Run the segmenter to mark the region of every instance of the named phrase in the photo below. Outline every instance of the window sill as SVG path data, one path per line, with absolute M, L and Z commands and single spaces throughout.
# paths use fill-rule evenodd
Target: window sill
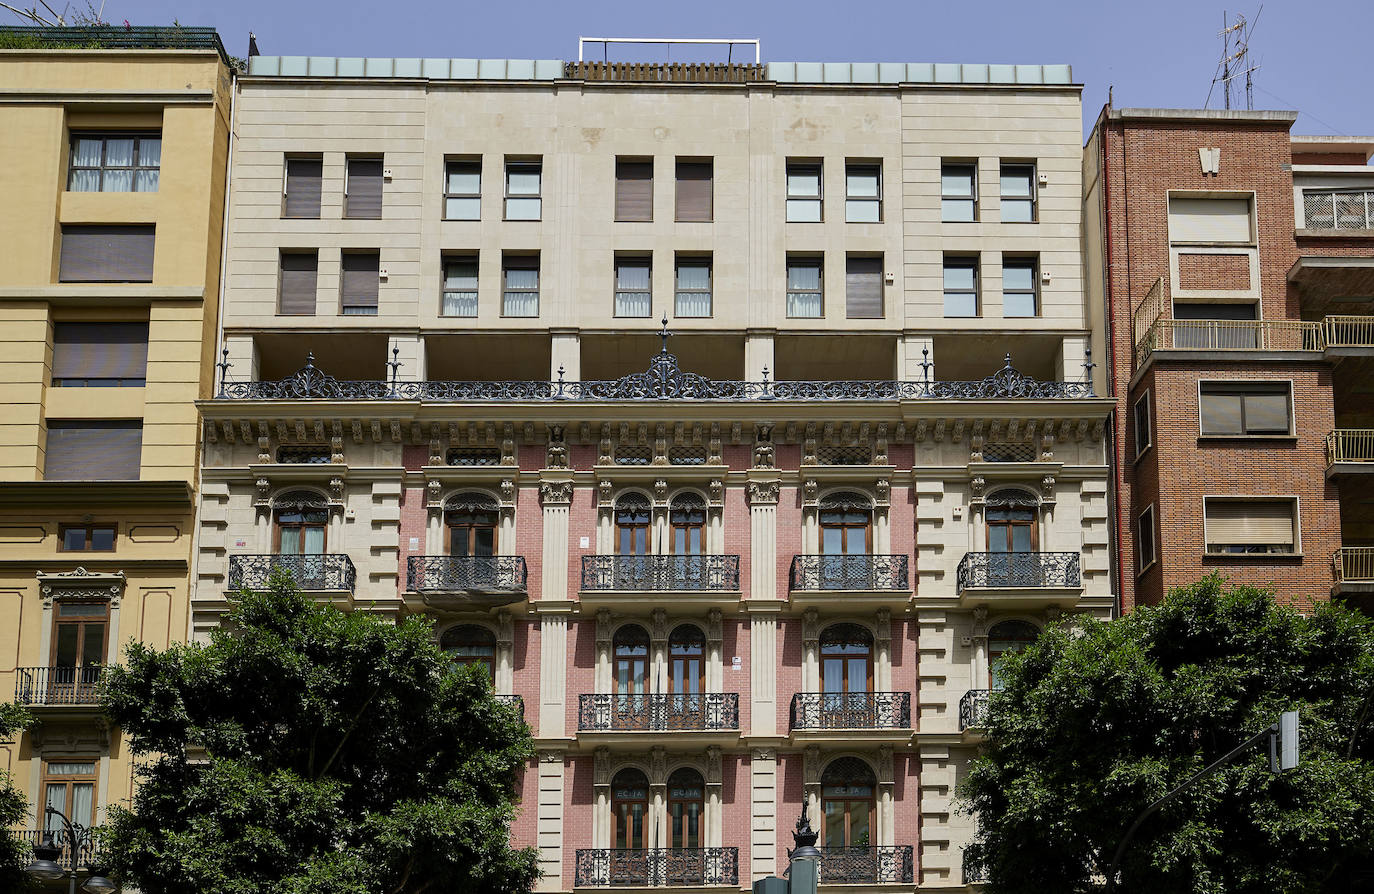
M 1298 439 L 1297 434 L 1278 434 L 1232 435 L 1200 434 L 1197 439 L 1200 445 L 1208 442 L 1247 441 L 1278 442 L 1296 443 Z
M 1158 563 L 1158 559 L 1152 559 L 1149 564 L 1148 564 L 1136 572 L 1136 579 L 1138 580 L 1154 568 Z
M 1151 450 L 1153 446 L 1152 442 L 1147 445 L 1134 456 L 1133 464 L 1138 464 Z
M 1245 562 L 1283 560 L 1302 560 L 1304 556 L 1303 552 L 1280 553 L 1221 553 L 1203 552 L 1203 562 L 1234 562 L 1238 561 Z

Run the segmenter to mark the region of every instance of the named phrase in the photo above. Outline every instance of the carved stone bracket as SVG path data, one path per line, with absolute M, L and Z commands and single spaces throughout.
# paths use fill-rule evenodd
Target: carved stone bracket
M 722 611 L 717 608 L 713 608 L 708 611 L 707 618 L 707 636 L 708 642 L 717 645 L 721 643 L 723 636 Z
M 820 784 L 822 772 L 820 746 L 812 743 L 803 750 L 803 781 L 806 786 L 816 786 Z
M 108 600 L 112 609 L 119 607 L 126 584 L 125 572 L 92 572 L 83 567 L 79 566 L 70 572 L 37 572 L 40 596 L 44 608 L 50 608 L 55 599 L 97 599 Z
M 753 468 L 775 468 L 775 450 L 772 440 L 772 426 L 760 425 L 756 429 L 756 442 L 753 455 Z
M 890 507 L 891 488 L 890 481 L 885 478 L 881 478 L 875 484 L 875 497 L 876 505 L 880 507 Z
M 718 508 L 723 507 L 724 495 L 725 488 L 724 483 L 721 479 L 714 479 L 709 482 L 708 495 L 710 506 Z
M 549 468 L 564 469 L 568 468 L 568 454 L 565 439 L 564 426 L 553 425 L 548 428 L 549 438 L 547 448 L 546 466 Z
M 747 495 L 750 505 L 776 505 L 779 499 L 780 484 L 777 480 L 749 481 L 746 486 Z
M 343 477 L 331 477 L 328 483 L 328 488 L 331 502 L 339 504 L 343 504 L 345 493 L 345 483 Z
M 875 639 L 878 644 L 890 643 L 891 637 L 891 613 L 889 609 L 881 608 L 876 612 Z
M 541 481 L 540 486 L 541 499 L 544 505 L 568 505 L 571 501 L 573 490 L 573 482 L 569 480 L 556 480 L 552 481 Z
M 894 748 L 890 745 L 880 745 L 877 751 L 877 780 L 880 786 L 891 786 L 895 784 L 894 759 Z
M 1047 502 L 1055 500 L 1055 496 L 1056 478 L 1050 474 L 1043 477 L 1041 484 L 1041 491 L 1043 500 Z
M 436 510 L 442 508 L 442 482 L 437 479 L 429 479 L 426 484 L 426 498 L 428 507 Z
M 815 507 L 818 502 L 818 497 L 819 487 L 816 479 L 806 479 L 803 483 L 802 489 L 804 506 Z
M 260 506 L 270 506 L 271 492 L 272 488 L 270 480 L 266 476 L 262 476 L 255 479 L 254 486 L 255 490 L 254 495 L 254 504 Z
M 496 642 L 500 646 L 509 649 L 514 645 L 514 622 L 510 611 L 502 610 L 498 613 L 497 620 Z
M 598 646 L 609 646 L 612 638 L 612 628 L 613 618 L 609 609 L 603 608 L 597 610 L 595 618 L 596 620 L 596 638 Z
M 609 509 L 614 505 L 615 485 L 610 479 L 601 479 L 597 484 L 598 505 L 603 508 Z
M 651 626 L 650 633 L 651 639 L 661 642 L 666 642 L 669 634 L 669 624 L 666 610 L 662 608 L 654 608 L 650 614 Z
M 721 748 L 716 745 L 709 745 L 706 750 L 706 781 L 708 785 L 721 785 L 723 781 L 722 761 Z
M 976 476 L 970 480 L 970 488 L 972 496 L 974 502 L 982 502 L 984 498 L 986 487 L 986 480 L 981 476 Z
M 659 507 L 666 507 L 668 504 L 668 482 L 664 479 L 660 478 L 655 480 L 653 484 L 653 497 L 655 505 Z
M 611 765 L 610 752 L 607 746 L 601 745 L 594 750 L 594 776 L 593 785 L 598 786 L 609 786 L 611 781 Z
M 819 635 L 819 613 L 817 609 L 813 607 L 805 610 L 802 617 L 802 635 L 804 644 L 813 644 L 818 643 Z

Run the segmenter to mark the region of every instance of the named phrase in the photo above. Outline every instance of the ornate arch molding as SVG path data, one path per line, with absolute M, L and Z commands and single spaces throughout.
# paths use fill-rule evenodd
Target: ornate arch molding
M 1041 503 L 1040 497 L 1024 486 L 1008 486 L 995 489 L 985 497 L 985 502 L 989 505 L 996 505 L 1020 508 L 1038 508 Z
M 127 582 L 123 571 L 110 572 L 90 571 L 84 567 L 80 566 L 69 572 L 36 572 L 43 609 L 50 609 L 55 600 L 95 599 L 108 601 L 112 610 L 119 607 Z
M 297 511 L 310 510 L 328 511 L 330 507 L 330 500 L 322 492 L 309 488 L 294 487 L 287 490 L 280 491 L 272 497 L 270 503 L 272 510 L 293 510 Z

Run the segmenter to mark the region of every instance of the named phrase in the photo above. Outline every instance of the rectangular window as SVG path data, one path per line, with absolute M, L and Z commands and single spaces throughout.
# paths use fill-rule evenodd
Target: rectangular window
M 359 158 L 349 157 L 346 163 L 345 196 L 345 206 L 344 217 L 352 219 L 378 219 L 382 218 L 383 194 L 383 160 L 379 158 Z
M 541 219 L 542 205 L 541 194 L 542 166 L 540 161 L 506 161 L 506 181 L 505 220 L 514 220 L 537 221 Z
M 1251 384 L 1235 383 L 1205 384 L 1200 385 L 1200 435 L 1213 437 L 1266 435 L 1273 436 L 1286 436 L 1292 434 L 1290 386 L 1286 383 Z
M 1037 263 L 1033 258 L 1004 259 L 1003 270 L 1003 316 L 1007 318 L 1025 318 L 1038 316 Z
M 976 220 L 976 166 L 971 163 L 943 163 L 941 167 L 941 220 L 947 222 L 970 222 Z
M 652 316 L 651 282 L 651 268 L 650 259 L 643 257 L 616 257 L 615 262 L 615 278 L 614 315 L 619 317 L 642 318 Z
M 1254 229 L 1252 219 L 1252 202 L 1249 196 L 1227 197 L 1200 197 L 1185 195 L 1171 195 L 1168 199 L 1169 235 L 1171 243 L 1248 245 L 1254 243 Z
M 1206 534 L 1206 551 L 1210 554 L 1290 554 L 1295 552 L 1297 543 L 1295 515 L 1296 503 L 1291 499 L 1270 499 L 1260 500 L 1204 497 Z
M 481 160 L 456 160 L 446 162 L 445 178 L 444 217 L 448 220 L 466 220 L 471 221 L 480 219 L 481 169 Z
M 441 310 L 441 315 L 452 317 L 476 317 L 478 313 L 478 260 L 476 256 L 448 257 L 444 262 L 444 277 Z
M 93 760 L 78 758 L 45 760 L 43 766 L 43 803 L 64 815 L 75 825 L 90 827 L 95 821 L 95 793 L 97 781 L 97 763 Z M 64 830 L 62 819 L 55 814 L 45 812 L 44 829 L 58 834 Z
M 342 253 L 341 276 L 341 312 L 345 315 L 376 315 L 378 311 L 380 260 L 379 252 L 350 252 Z
M 502 315 L 508 317 L 539 317 L 539 257 L 535 255 L 508 255 L 503 258 L 503 294 Z
M 882 221 L 881 165 L 874 163 L 851 163 L 846 164 L 846 221 L 853 223 L 875 223 Z
M 59 281 L 72 283 L 89 282 L 127 282 L 148 283 L 153 281 L 153 266 L 155 239 L 155 228 L 151 225 L 63 225 L 59 265 Z
M 978 317 L 979 307 L 977 281 L 977 259 L 968 257 L 945 257 L 943 269 L 944 310 L 946 317 Z
M 129 322 L 87 323 L 83 322 L 55 322 L 54 327 L 52 367 L 52 384 L 57 387 L 141 387 L 145 386 L 149 323 Z
M 158 190 L 161 152 L 161 139 L 159 134 L 72 134 L 68 190 L 84 192 L 154 192 Z
M 318 270 L 318 252 L 283 251 L 280 256 L 279 297 L 278 313 L 284 315 L 314 315 L 316 308 Z
M 1032 222 L 1036 221 L 1035 168 L 1034 164 L 1002 164 L 1000 174 L 1001 218 L 1002 222 Z
M 78 552 L 82 551 L 101 552 L 115 551 L 116 526 L 112 525 L 88 525 L 59 525 L 59 550 L 65 552 Z
M 710 222 L 713 218 L 713 162 L 709 160 L 688 160 L 678 159 L 676 165 L 676 180 L 675 219 L 681 222 Z
M 615 207 L 615 221 L 634 222 L 652 221 L 653 199 L 653 159 L 642 159 L 616 158 Z
M 1139 515 L 1137 522 L 1137 549 L 1138 573 L 1143 572 L 1156 562 L 1155 548 L 1155 533 L 1154 508 L 1152 504 Z
M 677 260 L 674 316 L 684 317 L 709 318 L 712 314 L 712 266 L 710 258 L 690 257 L 681 257 Z
M 1148 389 L 1134 404 L 1135 448 L 1135 454 L 1137 458 L 1146 451 L 1152 444 L 1152 437 L 1150 419 L 1150 393 Z
M 820 162 L 788 162 L 786 168 L 786 222 L 822 222 L 822 167 Z
M 846 317 L 852 319 L 881 319 L 884 315 L 883 286 L 883 262 L 881 257 L 851 256 L 846 257 Z
M 322 156 L 294 157 L 285 159 L 284 189 L 282 214 L 283 218 L 316 219 L 320 217 L 322 187 Z
M 795 318 L 822 318 L 824 309 L 823 298 L 823 272 L 821 259 L 815 258 L 789 258 L 787 262 L 787 316 Z
M 138 480 L 140 471 L 142 428 L 141 421 L 67 420 L 48 420 L 44 480 Z

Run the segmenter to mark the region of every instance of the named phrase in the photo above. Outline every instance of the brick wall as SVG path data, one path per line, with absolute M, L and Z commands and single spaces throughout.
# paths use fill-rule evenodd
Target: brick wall
M 1179 286 L 1183 289 L 1204 289 L 1245 290 L 1250 288 L 1250 268 L 1247 256 L 1236 254 L 1204 254 L 1179 252 Z

